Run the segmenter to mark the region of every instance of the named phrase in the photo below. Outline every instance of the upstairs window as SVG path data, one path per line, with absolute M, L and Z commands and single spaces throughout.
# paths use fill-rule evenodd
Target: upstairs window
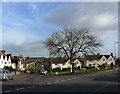
M 105 59 L 102 60 L 105 61 Z

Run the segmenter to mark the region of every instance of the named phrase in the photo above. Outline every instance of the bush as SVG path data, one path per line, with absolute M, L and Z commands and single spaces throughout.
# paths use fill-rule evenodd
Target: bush
M 101 69 L 105 69 L 106 65 L 104 64 L 97 66 Z
M 88 66 L 90 67 L 85 67 L 87 71 L 89 69 L 94 69 L 96 67 L 92 66 Z
M 70 68 L 63 68 L 62 71 L 70 71 Z
M 62 70 L 59 68 L 54 68 L 56 69 L 52 69 L 52 72 L 60 72 Z

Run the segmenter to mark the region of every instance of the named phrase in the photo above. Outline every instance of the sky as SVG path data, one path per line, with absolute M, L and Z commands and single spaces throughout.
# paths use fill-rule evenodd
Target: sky
M 83 27 L 87 27 L 90 31 L 93 34 L 99 39 L 97 40 L 102 40 L 104 45 L 103 47 L 99 49 L 99 53 L 104 54 L 110 54 L 112 51 L 114 54 L 114 43 L 118 41 L 118 3 L 116 2 L 16 2 L 13 0 L 11 0 L 15 2 L 7 2 L 9 0 L 5 0 L 0 7 L 2 7 L 2 10 L 0 10 L 0 14 L 2 14 L 2 18 L 0 18 L 0 22 L 2 22 L 0 33 L 0 39 L 1 37 L 0 44 L 0 49 L 4 49 L 7 53 L 11 53 L 13 55 L 18 55 L 20 54 L 24 56 L 37 57 L 48 57 L 48 52 L 46 48 L 44 47 L 43 43 L 46 39 L 49 36 L 55 31 L 66 25 L 68 26 L 79 27 L 79 28 Z M 115 44 L 116 56 L 117 54 L 117 44 Z

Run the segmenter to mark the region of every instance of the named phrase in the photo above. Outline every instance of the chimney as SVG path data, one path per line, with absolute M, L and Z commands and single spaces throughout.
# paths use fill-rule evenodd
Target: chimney
M 111 53 L 111 56 L 113 56 L 113 53 Z
M 100 54 L 101 53 L 97 53 L 98 57 Z
M 8 54 L 6 55 L 11 57 L 11 54 Z
M 0 54 L 1 54 L 5 55 L 5 50 L 0 50 Z

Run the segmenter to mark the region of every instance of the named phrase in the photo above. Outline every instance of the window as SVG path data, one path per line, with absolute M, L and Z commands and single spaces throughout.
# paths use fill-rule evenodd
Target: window
M 110 61 L 112 60 L 111 58 Z
M 105 61 L 105 59 L 102 60 Z

